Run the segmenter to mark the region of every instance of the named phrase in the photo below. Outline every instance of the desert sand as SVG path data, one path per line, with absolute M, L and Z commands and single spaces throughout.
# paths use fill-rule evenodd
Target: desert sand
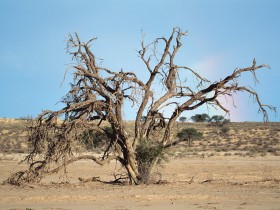
M 23 187 L 19 187 L 6 185 L 0 185 L 0 209 L 19 210 L 23 210 L 30 209 L 35 210 L 42 209 L 47 210 L 94 209 L 123 210 L 146 209 L 258 209 L 280 209 L 280 160 L 279 156 L 268 155 L 264 157 L 221 156 L 205 157 L 188 157 L 173 159 L 166 163 L 159 169 L 161 173 L 163 181 L 159 184 L 155 184 L 135 186 L 107 184 L 96 181 L 83 183 L 78 180 L 78 177 L 86 178 L 97 177 L 104 181 L 108 181 L 113 180 L 113 173 L 120 173 L 114 161 L 103 167 L 97 165 L 90 161 L 80 161 L 68 166 L 68 172 L 66 177 L 62 172 L 55 175 L 45 178 L 41 183 Z M 0 182 L 4 181 L 10 174 L 16 172 L 27 167 L 23 164 L 18 165 L 19 161 L 25 154 L 0 154 Z

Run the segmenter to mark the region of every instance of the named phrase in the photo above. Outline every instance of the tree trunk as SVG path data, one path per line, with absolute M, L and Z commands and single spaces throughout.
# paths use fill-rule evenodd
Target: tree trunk
M 123 156 L 125 157 L 122 163 L 125 168 L 127 172 L 130 184 L 134 184 L 137 185 L 141 183 L 141 177 L 138 172 L 137 162 L 136 157 L 134 153 L 135 152 L 129 151 L 132 150 L 132 147 L 127 147 L 127 149 L 123 152 Z

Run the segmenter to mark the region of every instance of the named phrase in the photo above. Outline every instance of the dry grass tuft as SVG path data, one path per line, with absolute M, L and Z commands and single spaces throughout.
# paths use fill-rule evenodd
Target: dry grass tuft
M 210 157 L 215 156 L 228 156 L 232 155 L 243 156 L 249 156 L 251 157 L 271 155 L 280 156 L 280 123 L 276 122 L 265 123 L 257 122 L 242 122 L 234 123 L 232 122 L 222 126 L 211 126 L 207 123 L 177 123 L 174 127 L 172 133 L 173 138 L 176 138 L 177 133 L 182 129 L 192 127 L 203 133 L 204 138 L 193 142 L 192 146 L 190 146 L 186 143 L 182 143 L 170 149 L 168 154 L 174 158 L 180 158 L 188 156 Z M 27 121 L 18 119 L 0 119 L 0 152 L 5 153 L 28 153 L 27 131 L 25 130 Z M 134 123 L 130 121 L 127 124 L 127 131 L 133 137 L 133 130 Z

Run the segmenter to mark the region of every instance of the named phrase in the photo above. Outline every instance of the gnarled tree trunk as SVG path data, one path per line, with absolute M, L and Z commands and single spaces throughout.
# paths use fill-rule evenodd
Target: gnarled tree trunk
M 257 93 L 245 86 L 240 86 L 237 82 L 238 77 L 247 72 L 251 72 L 256 82 L 256 70 L 269 66 L 265 64 L 257 65 L 254 58 L 252 65 L 246 68 L 236 69 L 224 79 L 212 83 L 200 75 L 194 70 L 186 66 L 175 64 L 175 58 L 182 45 L 182 38 L 188 34 L 178 28 L 174 28 L 170 36 L 158 38 L 151 43 L 146 45 L 143 37 L 138 55 L 143 62 L 148 74 L 148 81 L 143 81 L 137 76 L 138 72 L 112 71 L 100 65 L 95 55 L 91 50 L 91 45 L 95 38 L 83 43 L 77 34 L 68 36 L 67 51 L 75 62 L 73 66 L 73 80 L 71 88 L 62 101 L 66 106 L 58 111 L 45 111 L 35 119 L 29 129 L 29 139 L 32 149 L 31 153 L 25 159 L 30 165 L 29 169 L 16 173 L 9 178 L 6 183 L 21 185 L 39 181 L 46 175 L 57 172 L 68 164 L 81 159 L 90 159 L 101 165 L 113 160 L 118 160 L 126 170 L 131 184 L 149 183 L 149 178 L 163 151 L 173 145 L 178 144 L 180 140 L 171 138 L 171 129 L 182 112 L 193 110 L 204 105 L 210 105 L 222 109 L 227 113 L 229 112 L 219 100 L 223 96 L 229 96 L 240 91 L 248 93 L 252 95 L 264 116 L 264 120 L 268 120 L 267 109 L 275 111 L 275 107 L 262 104 Z M 83 142 L 81 136 L 89 131 L 100 132 L 106 136 L 106 142 L 103 146 L 103 156 L 76 155 L 77 145 Z M 130 102 L 133 107 L 137 109 L 134 127 L 134 136 L 128 136 L 126 125 L 123 119 L 124 101 Z M 172 115 L 168 116 L 164 115 L 165 108 L 173 109 Z M 160 83 L 162 87 L 162 92 L 155 92 L 154 87 Z M 111 132 L 107 131 L 103 124 L 104 120 L 111 126 Z M 197 82 L 194 87 L 187 78 L 194 77 Z M 164 49 L 160 53 L 157 49 Z

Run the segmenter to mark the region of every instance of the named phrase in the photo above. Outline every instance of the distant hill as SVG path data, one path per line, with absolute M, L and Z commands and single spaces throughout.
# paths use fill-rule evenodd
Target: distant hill
M 206 123 L 178 123 L 173 127 L 172 138 L 176 138 L 176 135 L 182 128 L 191 127 L 195 128 L 201 132 L 203 132 L 204 138 L 194 142 L 193 146 L 189 147 L 187 144 L 183 143 L 175 148 L 172 148 L 170 153 L 175 157 L 190 156 L 199 156 L 203 157 L 221 155 L 259 156 L 272 155 L 280 155 L 280 122 L 272 122 L 268 123 L 256 122 L 232 122 L 225 125 L 212 124 Z M 27 139 L 27 132 L 25 129 L 27 125 L 27 121 L 18 119 L 0 119 L 0 153 L 26 153 L 29 151 Z M 133 133 L 133 127 L 134 123 L 130 121 L 131 122 L 127 122 L 127 131 L 132 137 Z

